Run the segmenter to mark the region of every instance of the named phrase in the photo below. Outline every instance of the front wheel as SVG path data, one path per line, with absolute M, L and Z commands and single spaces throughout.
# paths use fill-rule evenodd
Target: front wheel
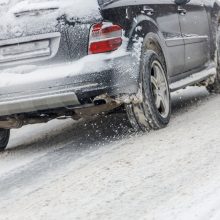
M 0 129 L 0 151 L 2 151 L 7 147 L 9 140 L 10 134 L 10 130 L 6 129 Z
M 163 63 L 162 58 L 153 51 L 145 50 L 142 55 L 140 65 L 140 75 L 142 96 L 143 98 L 141 103 L 137 104 L 130 104 L 126 106 L 127 115 L 133 127 L 137 130 L 148 131 L 152 129 L 156 130 L 163 128 L 168 124 L 170 120 L 171 110 L 171 102 L 169 86 L 167 78 L 166 69 Z

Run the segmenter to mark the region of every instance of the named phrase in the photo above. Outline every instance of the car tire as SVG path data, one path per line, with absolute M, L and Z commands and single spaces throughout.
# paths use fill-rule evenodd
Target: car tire
M 215 83 L 210 84 L 206 87 L 209 92 L 212 93 L 216 94 L 220 94 L 220 66 L 219 59 L 218 57 L 217 72 L 216 76 L 214 82 Z
M 154 51 L 145 49 L 145 51 L 142 51 L 140 66 L 140 90 L 142 94 L 142 99 L 141 103 L 137 104 L 134 103 L 126 105 L 126 111 L 130 122 L 133 128 L 137 131 L 149 131 L 153 129 L 156 130 L 163 128 L 167 126 L 170 120 L 171 110 L 171 104 L 170 91 L 168 82 L 167 78 L 166 69 L 162 58 Z
M 9 140 L 10 134 L 10 130 L 8 129 L 0 129 L 0 151 L 6 150 L 4 149 L 7 147 Z
M 216 67 L 217 65 L 216 71 L 217 73 L 215 78 L 214 83 L 210 84 L 206 87 L 209 92 L 212 93 L 220 94 L 220 54 L 219 56 L 220 52 L 220 28 L 218 28 L 218 33 L 217 40 L 218 44 L 217 42 L 218 47 L 217 52 L 217 62 Z

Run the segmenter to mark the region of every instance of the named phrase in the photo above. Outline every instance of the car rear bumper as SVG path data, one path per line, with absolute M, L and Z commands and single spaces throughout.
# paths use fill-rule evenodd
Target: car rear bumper
M 137 63 L 130 53 L 122 51 L 116 51 L 112 53 L 88 56 L 78 61 L 66 64 L 40 67 L 34 66 L 22 66 L 5 70 L 1 73 L 0 92 L 0 116 L 3 116 L 15 114 L 33 112 L 41 110 L 54 109 L 64 107 L 72 107 L 82 105 L 91 102 L 94 97 L 104 94 L 108 94 L 110 96 L 117 96 L 121 94 L 135 94 L 137 91 Z

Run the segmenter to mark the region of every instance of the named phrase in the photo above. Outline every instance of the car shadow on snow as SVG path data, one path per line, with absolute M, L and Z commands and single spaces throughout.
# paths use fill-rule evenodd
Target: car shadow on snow
M 103 145 L 103 143 L 107 143 L 112 141 L 121 139 L 126 136 L 132 133 L 132 129 L 127 119 L 126 114 L 122 113 L 118 113 L 120 114 L 115 114 L 103 116 L 88 120 L 74 121 L 70 119 L 65 121 L 58 121 L 58 120 L 49 122 L 48 125 L 37 125 L 27 126 L 30 128 L 28 130 L 24 127 L 19 131 L 23 133 L 23 138 L 21 135 L 16 142 L 16 134 L 12 133 L 12 137 L 14 135 L 13 141 L 10 143 L 8 148 L 5 152 L 10 152 L 28 149 L 29 150 L 33 148 L 38 148 L 38 150 L 54 147 L 57 149 L 61 148 L 65 145 L 69 144 L 77 148 L 83 148 L 86 146 L 90 147 L 94 145 Z M 24 133 L 28 131 L 28 136 Z M 15 131 L 18 135 L 19 130 Z

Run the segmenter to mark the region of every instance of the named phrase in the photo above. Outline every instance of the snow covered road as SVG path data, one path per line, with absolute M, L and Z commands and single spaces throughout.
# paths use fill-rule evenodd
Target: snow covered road
M 220 96 L 208 94 L 204 88 L 190 88 L 177 93 L 173 97 L 173 115 L 170 125 L 165 129 L 147 134 L 136 134 L 131 131 L 124 115 L 110 116 L 95 119 L 91 122 L 55 121 L 45 125 L 37 125 L 24 127 L 20 130 L 13 131 L 8 150 L 0 155 L 0 220 L 12 220 L 17 219 L 21 220 L 84 219 L 113 219 L 179 220 L 220 220 Z

